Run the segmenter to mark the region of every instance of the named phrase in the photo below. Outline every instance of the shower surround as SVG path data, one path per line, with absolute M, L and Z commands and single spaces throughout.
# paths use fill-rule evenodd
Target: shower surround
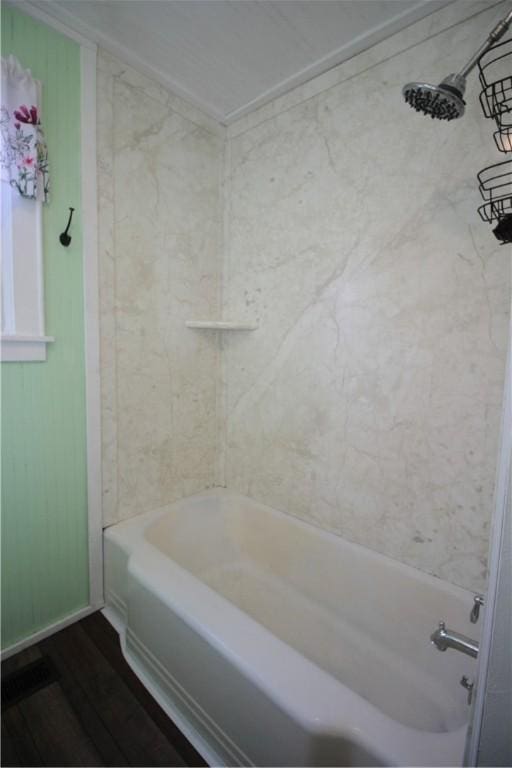
M 482 2 L 457 2 L 223 129 L 156 85 L 106 56 L 100 56 L 100 243 L 102 278 L 104 469 L 105 523 L 144 512 L 215 484 L 257 499 L 467 589 L 483 589 L 499 430 L 509 306 L 509 256 L 477 218 L 476 171 L 495 156 L 489 128 L 479 112 L 477 83 L 469 81 L 465 119 L 449 124 L 437 124 L 411 112 L 402 104 L 402 83 L 422 73 L 431 78 L 456 69 L 495 21 L 497 10 Z M 224 335 L 184 328 L 185 319 L 220 318 L 258 322 L 258 331 Z

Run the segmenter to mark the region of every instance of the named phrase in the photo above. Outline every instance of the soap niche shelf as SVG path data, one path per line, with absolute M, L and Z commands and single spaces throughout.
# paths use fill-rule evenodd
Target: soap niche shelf
M 189 320 L 185 322 L 186 327 L 193 329 L 199 329 L 221 331 L 252 331 L 257 329 L 258 325 L 253 323 L 233 321 L 213 321 Z

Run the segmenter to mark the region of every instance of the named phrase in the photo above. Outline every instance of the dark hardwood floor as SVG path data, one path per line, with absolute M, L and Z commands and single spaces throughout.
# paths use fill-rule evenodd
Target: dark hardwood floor
M 2 662 L 2 680 L 42 657 L 49 658 L 54 667 L 56 680 L 21 698 L 3 706 L 1 720 L 2 737 L 1 748 L 2 766 L 206 766 L 205 762 L 141 684 L 126 663 L 121 653 L 117 634 L 103 616 L 98 612 Z

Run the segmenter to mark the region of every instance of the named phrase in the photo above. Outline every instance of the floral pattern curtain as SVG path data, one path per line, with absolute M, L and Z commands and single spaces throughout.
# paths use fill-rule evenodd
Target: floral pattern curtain
M 19 61 L 13 56 L 1 60 L 1 63 L 0 159 L 1 179 L 17 190 L 20 195 L 26 198 L 48 201 L 49 187 L 48 153 L 40 118 L 41 84 L 32 77 L 30 70 L 24 70 Z

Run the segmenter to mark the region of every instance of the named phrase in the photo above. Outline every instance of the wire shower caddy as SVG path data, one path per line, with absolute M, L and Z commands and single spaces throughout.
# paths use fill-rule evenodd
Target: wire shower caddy
M 503 244 L 512 242 L 512 160 L 508 160 L 487 167 L 478 173 L 479 190 L 485 202 L 478 208 L 478 212 L 483 221 L 490 223 L 498 222 L 493 231 L 497 239 Z
M 494 134 L 495 143 L 499 151 L 505 153 L 512 153 L 512 36 L 492 46 L 478 61 L 479 77 L 481 86 L 480 101 L 485 117 L 494 120 L 497 128 Z M 482 220 L 495 225 L 493 231 L 496 238 L 503 244 L 512 242 L 512 159 L 485 167 L 478 175 L 479 190 L 485 203 L 477 209 Z
M 482 87 L 480 95 L 480 101 L 485 117 L 495 120 L 497 128 L 494 137 L 497 148 L 501 152 L 512 152 L 512 38 L 508 38 L 491 47 L 487 52 L 480 57 L 478 64 L 480 83 Z

